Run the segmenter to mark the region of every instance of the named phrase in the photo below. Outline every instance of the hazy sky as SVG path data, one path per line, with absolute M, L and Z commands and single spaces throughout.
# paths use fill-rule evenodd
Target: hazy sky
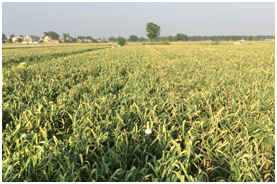
M 145 29 L 148 22 L 153 22 L 161 27 L 161 36 L 175 35 L 178 33 L 183 33 L 189 36 L 197 35 L 201 36 L 222 35 L 275 35 L 275 2 L 263 3 L 220 3 L 216 2 L 212 3 L 190 3 L 186 2 L 170 3 L 151 3 L 147 2 L 141 3 L 128 2 L 118 3 L 113 2 L 99 3 L 95 2 L 75 3 L 55 3 L 51 2 L 45 3 L 2 2 L 2 31 L 7 36 L 12 34 L 19 35 L 30 35 L 43 36 L 43 32 L 51 30 L 57 32 L 61 38 L 63 33 L 69 33 L 71 37 L 79 36 L 91 36 L 94 38 L 107 38 L 111 36 L 122 36 L 127 38 L 131 35 L 134 35 L 146 37 L 146 33 Z

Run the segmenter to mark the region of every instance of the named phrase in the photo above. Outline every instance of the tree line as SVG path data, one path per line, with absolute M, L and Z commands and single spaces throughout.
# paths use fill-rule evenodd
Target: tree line
M 266 39 L 275 39 L 275 36 L 269 35 L 260 35 L 256 36 L 250 35 L 244 35 L 240 36 L 236 35 L 230 35 L 224 36 L 226 35 L 210 36 L 188 36 L 185 34 L 179 33 L 174 36 L 171 35 L 167 36 L 158 36 L 156 37 L 156 41 L 162 41 L 165 39 L 166 39 L 171 42 L 182 41 L 218 41 L 216 40 L 225 41 L 236 41 L 244 39 L 244 40 L 249 41 L 262 41 Z M 152 39 L 140 37 L 142 38 L 140 38 L 135 35 L 131 35 L 127 40 L 130 42 L 134 42 L 151 41 Z
M 158 42 L 163 41 L 168 41 L 172 42 L 177 41 L 236 41 L 244 39 L 244 40 L 251 41 L 261 41 L 267 39 L 275 39 L 275 36 L 271 35 L 259 35 L 255 36 L 251 35 L 228 35 L 206 36 L 189 36 L 183 33 L 177 33 L 176 35 L 172 36 L 173 35 L 165 36 L 160 36 L 160 30 L 161 30 L 159 26 L 153 23 L 148 23 L 146 27 L 147 37 L 139 37 L 136 35 L 130 35 L 129 38 L 125 38 L 121 36 L 117 37 L 112 36 L 107 39 L 103 38 L 104 39 L 98 38 L 94 38 L 91 36 L 78 36 L 76 39 L 69 36 L 71 35 L 67 33 L 63 33 L 63 38 L 64 42 L 75 42 L 77 39 L 85 42 L 89 40 L 92 42 L 96 43 L 100 42 L 104 43 L 111 42 L 118 42 L 119 39 L 125 39 L 126 41 L 133 42 L 156 41 Z M 49 32 L 44 32 L 44 37 L 49 36 L 53 38 L 54 39 L 58 40 L 60 39 L 60 35 L 53 31 L 47 31 Z M 6 35 L 2 32 L 2 43 L 5 43 L 7 39 Z M 8 40 L 8 42 L 12 43 L 12 39 L 16 35 L 12 34 L 11 34 Z M 22 42 L 24 40 L 18 39 L 18 42 Z M 19 35 L 22 36 L 23 38 L 23 35 Z

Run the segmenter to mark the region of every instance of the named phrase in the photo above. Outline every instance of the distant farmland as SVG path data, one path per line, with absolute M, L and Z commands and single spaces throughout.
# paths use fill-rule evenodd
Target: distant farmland
M 234 45 L 232 41 L 218 44 L 186 42 L 167 45 L 152 45 L 130 44 L 126 47 L 118 47 L 114 44 L 74 44 L 60 44 L 56 47 L 2 49 L 2 181 L 34 181 L 38 182 L 57 181 L 96 181 L 101 182 L 122 181 L 157 181 L 161 182 L 182 181 L 275 181 L 275 42 L 244 42 L 240 45 Z M 146 134 L 145 129 L 150 129 L 152 134 Z

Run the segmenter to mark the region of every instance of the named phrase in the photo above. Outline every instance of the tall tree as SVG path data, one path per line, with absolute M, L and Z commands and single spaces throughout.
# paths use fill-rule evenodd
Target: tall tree
M 59 36 L 56 32 L 52 31 L 47 31 L 49 32 L 44 32 L 44 37 L 47 36 L 48 36 L 54 39 L 59 40 Z
M 6 38 L 6 36 L 3 32 L 2 35 L 2 43 L 6 43 L 7 36 Z
M 147 35 L 147 36 L 149 39 L 153 39 L 153 42 L 160 34 L 160 30 L 161 30 L 160 26 L 159 26 L 156 24 L 152 23 L 148 23 L 146 27 Z

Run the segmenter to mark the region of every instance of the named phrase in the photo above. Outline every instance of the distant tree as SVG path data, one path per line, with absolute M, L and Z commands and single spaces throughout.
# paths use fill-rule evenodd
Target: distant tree
M 179 40 L 183 41 L 187 41 L 188 40 L 188 36 L 184 34 L 179 33 L 176 35 L 177 41 L 181 41 Z
M 48 36 L 56 40 L 59 40 L 59 36 L 56 32 L 52 31 L 47 31 L 49 32 L 44 32 L 44 37 Z
M 2 35 L 2 43 L 6 43 L 7 36 L 6 38 L 6 36 L 3 32 Z
M 71 36 L 67 33 L 63 33 L 63 36 L 64 42 L 71 42 L 70 37 Z
M 94 43 L 98 43 L 99 42 L 95 39 L 93 38 L 90 40 Z
M 21 38 L 17 38 L 17 41 L 20 43 L 22 43 L 23 40 Z
M 9 43 L 13 43 L 12 38 L 16 36 L 13 34 L 11 34 L 9 40 L 8 38 Z
M 124 45 L 126 42 L 125 38 L 119 36 L 118 39 L 118 43 L 120 46 L 124 46 Z
M 90 36 L 78 36 L 77 39 L 82 39 L 80 40 L 88 39 L 94 41 L 92 40 L 96 40 L 94 39 Z
M 107 41 L 104 37 L 102 40 L 102 43 L 107 43 Z
M 175 35 L 173 38 L 173 41 L 177 41 L 177 39 Z
M 241 40 L 243 38 L 240 36 L 232 36 L 232 40 L 235 41 Z
M 168 37 L 163 37 L 162 40 L 163 44 L 167 45 L 171 44 L 170 43 L 167 38 Z
M 157 36 L 156 40 L 157 42 L 162 41 L 162 37 L 158 36 Z
M 21 37 L 23 37 L 23 35 L 18 35 Z
M 140 39 L 140 42 L 144 42 L 145 40 L 142 36 Z
M 146 27 L 147 35 L 147 36 L 149 39 L 153 39 L 153 42 L 160 34 L 160 30 L 161 30 L 160 26 L 159 26 L 156 24 L 152 23 L 148 23 Z
M 139 41 L 138 40 L 139 38 L 135 35 L 130 35 L 129 39 L 128 40 L 128 41 L 133 42 Z
M 116 38 L 114 37 L 110 37 L 107 39 L 113 42 L 116 42 Z
M 173 41 L 173 37 L 171 35 L 167 37 L 168 41 Z

